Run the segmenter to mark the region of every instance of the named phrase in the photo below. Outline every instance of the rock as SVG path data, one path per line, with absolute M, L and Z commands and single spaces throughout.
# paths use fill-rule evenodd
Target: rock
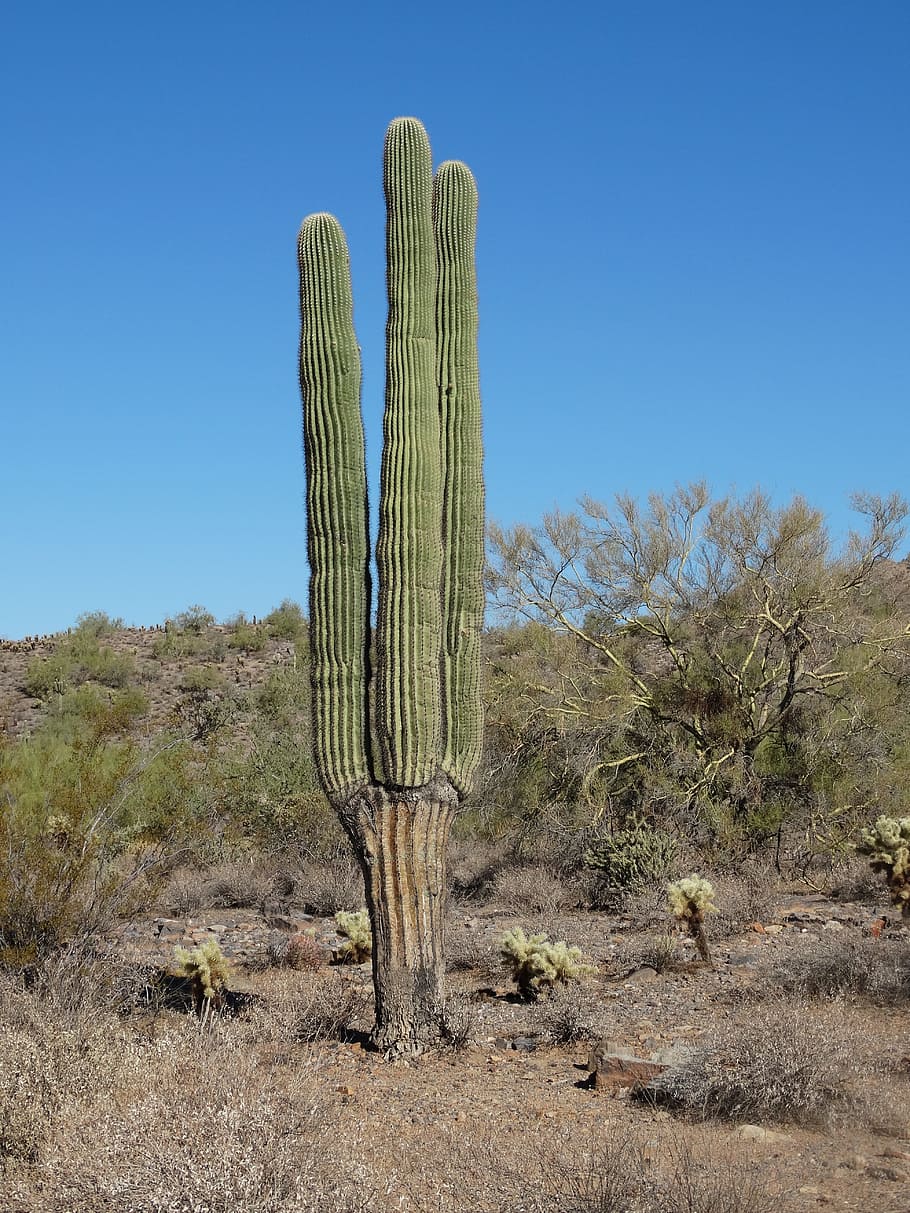
M 823 927 L 824 930 L 832 932 L 839 932 L 844 930 L 843 924 L 834 919 L 830 919 L 824 922 Z
M 755 1124 L 742 1124 L 736 1130 L 737 1135 L 745 1140 L 768 1142 L 780 1142 L 788 1140 L 787 1135 L 777 1132 Z
M 646 965 L 634 970 L 628 974 L 625 980 L 627 983 L 640 984 L 647 984 L 658 980 L 659 976 L 658 972 L 652 967 Z
M 668 1066 L 652 1059 L 635 1056 L 626 1048 L 611 1041 L 602 1041 L 590 1051 L 588 1064 L 590 1085 L 596 1090 L 617 1090 L 643 1086 L 664 1072 Z

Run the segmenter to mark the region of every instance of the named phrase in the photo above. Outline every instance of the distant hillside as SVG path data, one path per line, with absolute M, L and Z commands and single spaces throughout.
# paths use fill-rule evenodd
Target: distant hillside
M 297 617 L 270 623 L 243 620 L 233 624 L 206 623 L 197 630 L 171 624 L 148 628 L 102 627 L 97 635 L 78 627 L 53 636 L 31 637 L 16 641 L 0 640 L 0 731 L 18 738 L 30 734 L 61 704 L 64 693 L 87 683 L 101 687 L 113 698 L 126 687 L 137 688 L 149 703 L 134 730 L 151 736 L 173 726 L 177 712 L 190 695 L 228 696 L 265 686 L 272 671 L 294 667 L 297 661 L 296 642 L 289 634 L 299 619 L 298 637 L 305 637 L 305 626 L 296 607 Z

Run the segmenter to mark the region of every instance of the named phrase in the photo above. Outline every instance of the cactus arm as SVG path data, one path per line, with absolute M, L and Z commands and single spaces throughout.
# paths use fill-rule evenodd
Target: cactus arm
M 449 161 L 441 165 L 434 180 L 433 206 L 437 265 L 436 321 L 437 345 L 437 381 L 442 448 L 444 557 L 442 591 L 443 626 L 442 669 L 443 752 L 442 768 L 462 795 L 468 791 L 482 753 L 483 713 L 480 679 L 480 644 L 484 610 L 484 488 L 477 339 L 478 315 L 474 251 L 476 235 L 477 191 L 471 171 L 461 162 Z
M 300 382 L 303 405 L 307 494 L 314 727 L 317 769 L 329 795 L 345 794 L 369 781 L 368 667 L 370 583 L 364 435 L 360 407 L 361 365 L 353 323 L 353 308 L 348 253 L 343 231 L 332 215 L 316 214 L 303 221 L 298 242 L 301 323 Z
M 435 255 L 433 241 L 431 155 L 426 131 L 416 119 L 404 118 L 392 122 L 385 141 L 384 174 L 387 216 L 388 317 L 386 339 L 386 395 L 377 554 L 378 584 L 375 721 L 384 781 L 395 787 L 415 787 L 427 784 L 438 772 L 441 755 L 440 635 L 441 631 L 442 511 L 439 422 L 435 385 Z

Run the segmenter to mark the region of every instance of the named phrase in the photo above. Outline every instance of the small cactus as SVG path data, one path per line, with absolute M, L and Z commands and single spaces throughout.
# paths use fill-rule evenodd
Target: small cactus
M 177 945 L 175 949 L 175 959 L 180 968 L 180 975 L 189 979 L 191 983 L 194 1006 L 199 1015 L 220 1009 L 224 1001 L 224 990 L 230 973 L 229 964 L 222 952 L 217 939 L 212 935 L 190 951 Z
M 862 829 L 860 843 L 855 847 L 858 853 L 867 856 L 873 872 L 884 874 L 890 891 L 892 904 L 899 907 L 903 917 L 910 917 L 910 817 L 895 818 L 883 815 L 876 820 L 873 827 Z
M 314 970 L 320 968 L 323 962 L 323 952 L 313 930 L 299 931 L 288 940 L 284 953 L 284 963 L 289 967 L 296 970 Z
M 504 963 L 509 966 L 522 997 L 532 1000 L 537 998 L 542 991 L 558 984 L 565 985 L 595 971 L 593 966 L 586 962 L 580 948 L 568 945 L 563 941 L 551 942 L 545 932 L 527 936 L 520 926 L 505 933 L 500 942 L 500 955 Z
M 362 909 L 354 912 L 340 911 L 335 914 L 336 930 L 343 937 L 343 941 L 336 951 L 336 957 L 341 963 L 360 964 L 370 958 L 372 951 L 372 934 L 370 920 L 366 910 Z
M 621 830 L 595 838 L 584 854 L 584 862 L 587 867 L 600 870 L 611 887 L 633 891 L 664 876 L 673 860 L 676 848 L 675 841 L 671 835 L 634 816 Z
M 694 874 L 669 885 L 667 890 L 670 909 L 678 921 L 685 924 L 695 943 L 700 956 L 705 962 L 713 967 L 713 963 L 703 925 L 705 914 L 718 908 L 713 904 L 714 889 L 709 881 Z

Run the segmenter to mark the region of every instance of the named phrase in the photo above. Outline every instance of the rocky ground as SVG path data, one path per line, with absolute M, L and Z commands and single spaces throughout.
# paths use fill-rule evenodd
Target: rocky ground
M 734 1022 L 745 1030 L 761 1021 L 781 961 L 790 952 L 839 941 L 908 938 L 908 928 L 876 907 L 790 892 L 765 919 L 713 943 L 715 969 L 701 964 L 687 940 L 678 939 L 676 960 L 663 972 L 636 960 L 650 937 L 628 920 L 603 914 L 566 914 L 538 923 L 488 907 L 461 906 L 452 911 L 449 928 L 452 959 L 451 985 L 469 1024 L 466 1047 L 409 1064 L 388 1064 L 364 1046 L 369 1022 L 370 966 L 345 967 L 344 978 L 359 994 L 348 1039 L 277 1049 L 269 1061 L 286 1066 L 315 1051 L 336 1130 L 364 1146 L 373 1182 L 383 1185 L 391 1207 L 408 1209 L 418 1159 L 428 1169 L 442 1155 L 456 1187 L 477 1191 L 475 1208 L 498 1208 L 495 1177 L 483 1160 L 490 1143 L 526 1151 L 530 1144 L 629 1142 L 659 1162 L 680 1152 L 718 1174 L 734 1162 L 743 1183 L 757 1180 L 773 1193 L 773 1207 L 795 1213 L 821 1208 L 906 1213 L 910 1208 L 910 1123 L 910 1010 L 859 997 L 817 1002 L 807 1014 L 830 1018 L 847 1040 L 853 1041 L 860 1080 L 879 1091 L 889 1110 L 882 1124 L 860 1112 L 843 1114 L 827 1125 L 751 1120 L 707 1120 L 636 1099 L 626 1077 L 640 1061 L 672 1065 Z M 230 987 L 265 1002 L 303 975 L 269 967 L 293 932 L 314 930 L 327 960 L 338 941 L 332 920 L 310 918 L 288 905 L 281 914 L 241 909 L 206 910 L 188 918 L 152 916 L 121 927 L 116 943 L 124 955 L 166 968 L 173 960 L 174 947 L 214 936 L 235 968 Z M 552 1004 L 520 1002 L 496 959 L 497 941 L 505 929 L 520 924 L 581 945 L 597 965 L 597 973 L 578 994 L 590 1019 L 590 1030 L 572 1043 L 553 1043 Z M 592 1075 L 592 1045 L 601 1042 L 600 1076 Z

